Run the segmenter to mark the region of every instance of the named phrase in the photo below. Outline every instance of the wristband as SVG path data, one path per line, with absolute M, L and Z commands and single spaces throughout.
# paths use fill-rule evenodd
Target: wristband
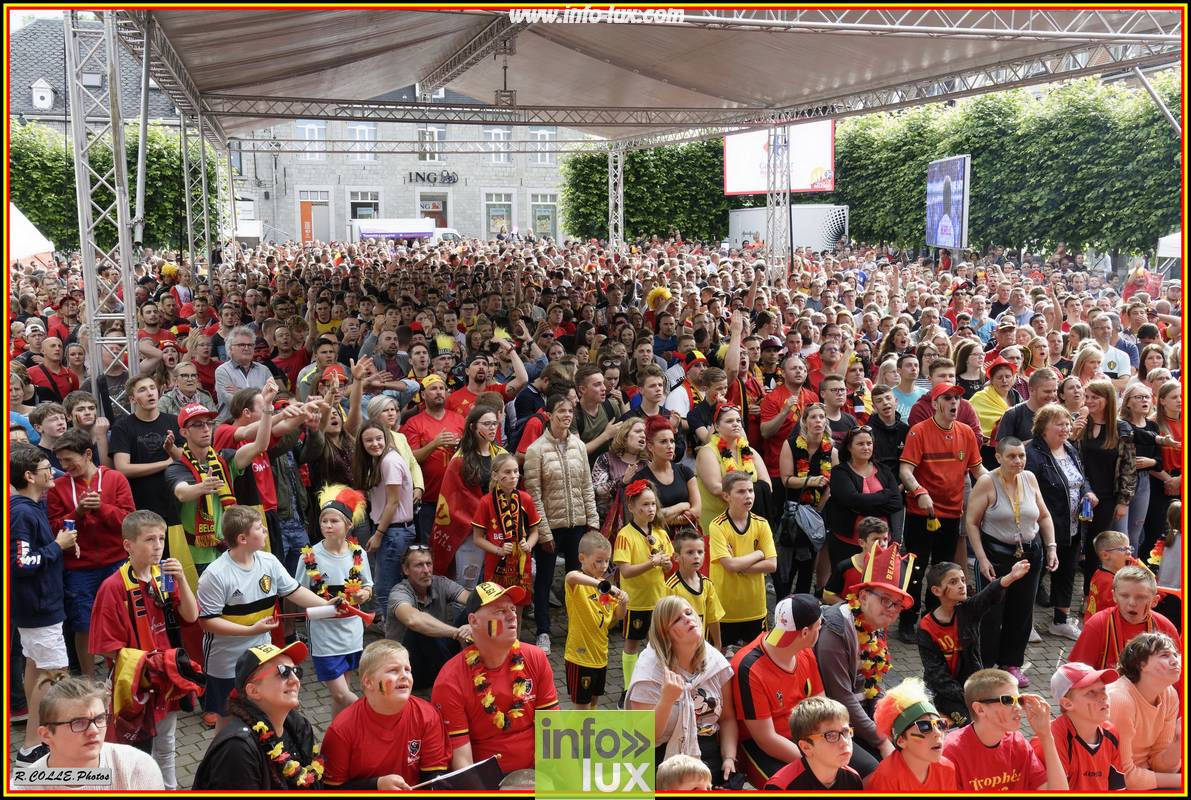
M 928 493 L 923 486 L 919 485 L 916 489 L 911 492 L 911 497 L 917 497 L 923 495 L 927 495 Z
M 1050 543 L 1046 543 L 1045 546 L 1047 548 L 1056 548 L 1057 550 L 1057 543 L 1052 542 Z

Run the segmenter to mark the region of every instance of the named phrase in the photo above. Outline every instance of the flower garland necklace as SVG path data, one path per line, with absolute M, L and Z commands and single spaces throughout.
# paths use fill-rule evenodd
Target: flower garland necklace
M 883 631 L 869 630 L 865 627 L 860 609 L 860 601 L 858 595 L 848 594 L 848 603 L 860 647 L 859 660 L 860 670 L 864 678 L 863 694 L 865 699 L 872 699 L 878 696 L 881 682 L 890 669 L 890 661 L 887 641 Z
M 259 744 L 266 756 L 278 769 L 281 776 L 291 788 L 300 789 L 312 788 L 321 781 L 324 773 L 324 759 L 320 754 L 320 746 L 316 743 L 313 748 L 312 761 L 307 765 L 303 765 L 286 750 L 283 738 L 276 735 L 269 723 L 262 720 L 255 723 L 251 729 L 256 735 Z M 275 743 L 270 745 L 275 738 Z
M 1165 536 L 1159 538 L 1150 553 L 1147 559 L 1147 563 L 1156 569 L 1161 565 L 1166 543 Z
M 520 642 L 514 641 L 511 650 L 511 660 L 509 670 L 513 675 L 512 690 L 514 701 L 509 710 L 503 711 L 496 706 L 496 699 L 481 662 L 479 650 L 475 645 L 471 645 L 465 653 L 465 661 L 472 673 L 474 690 L 485 713 L 489 715 L 496 728 L 503 731 L 510 728 L 513 721 L 525 715 L 526 698 L 531 684 L 525 674 L 525 660 L 520 651 Z
M 753 463 L 753 453 L 746 438 L 742 436 L 737 440 L 740 456 L 739 463 L 734 457 L 733 448 L 717 434 L 716 448 L 720 462 L 722 475 L 737 470 L 746 472 L 755 476 L 755 467 Z
M 341 595 L 349 605 L 358 606 L 358 594 L 363 587 L 363 573 L 362 568 L 364 551 L 355 538 L 350 537 L 346 539 L 352 558 L 352 565 L 349 569 Z M 306 573 L 310 581 L 310 590 L 317 595 L 328 600 L 332 599 L 327 583 L 327 576 L 320 568 L 311 546 L 301 548 Z

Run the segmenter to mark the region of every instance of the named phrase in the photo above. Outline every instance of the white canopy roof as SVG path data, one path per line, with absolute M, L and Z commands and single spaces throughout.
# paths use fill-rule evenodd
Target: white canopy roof
M 1159 239 L 1156 255 L 1160 258 L 1182 258 L 1182 239 L 1181 232 L 1175 232 Z
M 1169 35 L 1157 22 L 1133 11 L 1032 9 L 977 10 L 941 9 L 902 10 L 819 10 L 773 12 L 703 9 L 686 12 L 734 17 L 733 24 L 715 27 L 704 20 L 697 24 L 531 24 L 516 35 L 514 55 L 508 57 L 508 85 L 521 105 L 692 108 L 773 108 L 828 101 L 850 93 L 874 91 L 1048 54 L 1058 55 L 1097 41 L 1094 37 Z M 177 8 L 153 10 L 152 17 L 172 44 L 200 94 L 220 93 L 259 97 L 372 99 L 418 82 L 455 55 L 502 16 L 495 13 L 390 9 L 269 9 L 201 10 Z M 451 89 L 489 104 L 503 80 L 503 58 L 489 55 L 448 83 Z M 241 135 L 267 124 L 261 117 L 222 119 L 227 134 Z M 588 133 L 611 137 L 650 132 L 642 128 L 571 125 Z M 973 35 L 957 35 L 956 26 L 973 30 Z
M 31 258 L 39 255 L 52 254 L 55 248 L 53 243 L 42 234 L 14 204 L 10 202 L 9 207 L 10 232 L 8 250 L 8 263 Z

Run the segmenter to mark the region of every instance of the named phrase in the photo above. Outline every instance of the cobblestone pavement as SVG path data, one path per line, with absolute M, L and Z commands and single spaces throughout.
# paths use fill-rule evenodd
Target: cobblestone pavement
M 1026 659 L 1031 666 L 1025 672 L 1033 680 L 1028 690 L 1050 700 L 1049 679 L 1074 644 L 1071 640 L 1049 635 L 1045 630 L 1051 619 L 1050 610 L 1035 606 L 1035 628 L 1042 636 L 1043 642 L 1028 645 Z M 203 727 L 198 713 L 183 714 L 179 718 L 177 733 L 177 774 L 179 787 L 190 788 L 198 765 L 214 733 Z M 302 711 L 311 722 L 319 740 L 331 722 L 329 692 L 315 679 L 312 665 L 307 663 L 303 682 Z M 566 620 L 562 609 L 552 608 L 552 647 L 550 657 L 563 709 L 574 708 L 565 695 L 565 672 L 563 654 L 566 635 Z M 896 685 L 904 677 L 920 673 L 920 660 L 915 647 L 902 642 L 891 635 L 892 668 L 885 681 L 886 686 Z M 623 640 L 617 631 L 611 639 L 606 695 L 599 702 L 600 709 L 614 709 L 624 686 L 620 660 Z M 24 723 L 10 724 L 10 763 L 21 743 L 24 732 Z M 532 620 L 525 620 L 522 640 L 534 641 Z M 1074 607 L 1078 608 L 1082 598 L 1081 580 L 1076 580 Z M 771 615 L 774 602 L 773 590 L 769 584 L 768 603 Z M 365 638 L 365 645 L 379 637 L 370 631 Z M 429 700 L 429 690 L 417 694 Z M 1052 702 L 1052 715 L 1057 714 L 1057 709 Z M 359 691 L 358 680 L 354 689 Z

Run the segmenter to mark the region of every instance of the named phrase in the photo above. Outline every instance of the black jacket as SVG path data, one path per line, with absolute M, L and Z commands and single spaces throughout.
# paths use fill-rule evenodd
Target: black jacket
M 242 720 L 235 719 L 215 736 L 197 769 L 192 788 L 196 790 L 215 789 L 229 789 L 246 791 L 263 790 L 291 790 L 282 780 L 278 770 L 268 759 L 258 743 L 257 737 Z M 315 740 L 312 725 L 296 710 L 290 712 L 285 721 L 285 740 L 287 747 L 296 745 L 294 756 L 304 765 L 311 763 Z M 319 779 L 311 788 L 317 789 L 325 788 Z
M 1026 469 L 1033 473 L 1037 479 L 1043 500 L 1052 518 L 1055 535 L 1055 542 L 1060 545 L 1066 545 L 1071 541 L 1072 524 L 1067 481 L 1063 473 L 1042 437 L 1035 437 L 1026 446 Z M 1077 448 L 1068 441 L 1064 446 L 1068 457 L 1074 462 L 1082 477 L 1085 473 Z M 1080 489 L 1081 494 L 1092 490 L 1086 477 L 1083 477 Z
M 847 538 L 852 536 L 858 519 L 867 516 L 889 516 L 904 508 L 900 485 L 888 468 L 881 464 L 877 463 L 877 477 L 884 488 L 878 493 L 863 493 L 863 478 L 854 471 L 849 463 L 841 463 L 832 471 L 830 481 L 830 494 L 825 510 L 825 521 L 828 531 Z
M 873 429 L 874 447 L 873 460 L 886 467 L 895 477 L 898 475 L 900 458 L 909 430 L 909 425 L 895 414 L 895 422 L 891 425 L 886 425 L 875 412 L 866 423 Z
M 949 672 L 944 655 L 929 633 L 924 630 L 920 621 L 917 628 L 917 640 L 923 671 L 923 679 L 941 713 L 950 717 L 953 711 L 966 715 L 963 684 L 971 675 L 983 668 L 980 637 L 982 616 L 994 605 L 1002 601 L 1005 590 L 998 578 L 978 593 L 958 605 L 955 610 L 956 633 L 960 650 L 955 676 Z

